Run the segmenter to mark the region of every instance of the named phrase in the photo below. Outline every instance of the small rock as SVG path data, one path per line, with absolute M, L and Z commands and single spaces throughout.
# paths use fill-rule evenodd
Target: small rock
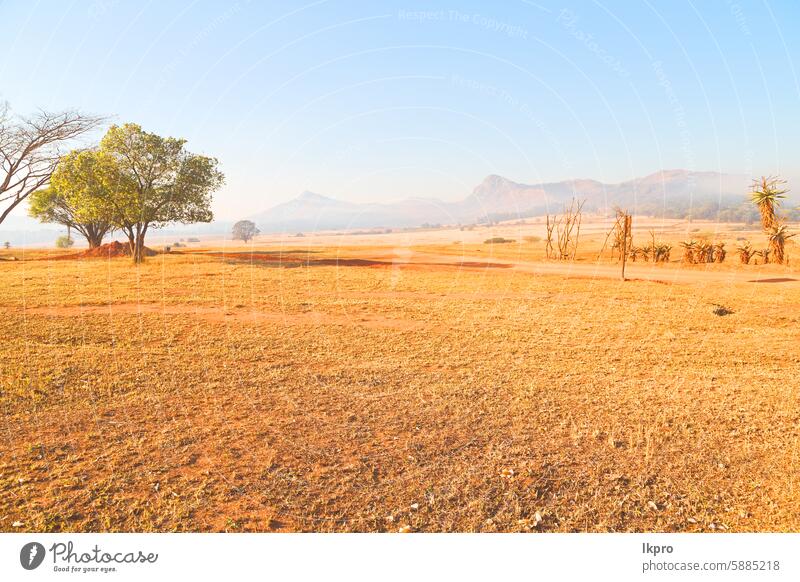
M 652 501 L 648 501 L 647 505 L 648 507 L 649 508 L 654 511 L 658 511 L 659 510 L 658 505 L 654 502 Z
M 12 523 L 12 527 L 17 528 L 24 526 L 24 522 L 20 521 L 15 521 Z
M 398 529 L 398 533 L 410 533 L 412 532 L 412 528 L 410 525 L 407 525 L 403 526 Z
M 412 503 L 410 506 L 411 509 L 414 510 L 418 510 L 419 508 L 419 503 Z

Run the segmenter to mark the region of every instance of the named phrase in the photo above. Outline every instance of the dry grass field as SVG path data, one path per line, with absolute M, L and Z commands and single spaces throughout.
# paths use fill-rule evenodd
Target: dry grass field
M 733 249 L 737 236 L 761 237 L 731 229 L 715 236 L 729 241 L 725 264 L 681 266 L 678 243 L 687 225 L 672 225 L 662 235 L 676 243 L 669 265 L 630 264 L 630 282 L 618 281 L 616 262 L 596 259 L 606 225 L 585 228 L 585 243 L 575 263 L 543 262 L 543 243 L 522 240 L 541 225 L 376 236 L 264 237 L 251 251 L 215 243 L 149 258 L 138 270 L 125 259 L 56 259 L 56 251 L 1 251 L 25 259 L 0 263 L 0 408 L 0 531 L 556 531 L 800 531 L 800 412 L 797 376 L 800 371 L 800 273 L 796 266 L 740 265 Z M 518 242 L 488 246 L 481 241 L 501 231 Z M 791 260 L 800 260 L 798 245 L 791 245 Z

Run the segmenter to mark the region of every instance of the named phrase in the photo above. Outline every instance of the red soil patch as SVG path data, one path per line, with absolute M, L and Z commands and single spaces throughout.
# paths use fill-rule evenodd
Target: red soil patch
M 267 251 L 265 252 L 235 252 L 231 253 L 219 252 L 203 253 L 209 256 L 219 257 L 230 260 L 257 262 L 276 267 L 312 267 L 316 266 L 359 267 L 428 270 L 429 267 L 463 268 L 474 269 L 497 268 L 512 268 L 511 264 L 480 261 L 454 261 L 448 256 L 444 262 L 432 262 L 416 261 L 380 260 L 373 258 L 347 258 L 343 257 L 323 258 L 316 258 L 300 253 L 284 253 Z
M 98 247 L 77 253 L 49 258 L 45 260 L 60 259 L 106 258 L 131 257 L 130 245 L 121 243 L 118 240 L 113 242 L 104 244 Z M 158 253 L 150 248 L 144 247 L 144 256 L 156 256 Z

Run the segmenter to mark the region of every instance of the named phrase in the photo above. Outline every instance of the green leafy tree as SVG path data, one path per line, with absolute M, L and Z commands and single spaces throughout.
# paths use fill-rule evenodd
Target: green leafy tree
M 134 262 L 139 263 L 144 259 L 144 241 L 149 228 L 158 228 L 174 222 L 185 223 L 210 222 L 213 217 L 210 207 L 212 193 L 224 183 L 224 176 L 217 168 L 217 159 L 190 153 L 184 149 L 185 140 L 148 133 L 135 123 L 119 126 L 112 126 L 102 140 L 98 149 L 100 174 L 104 185 L 99 192 L 99 205 L 110 208 L 112 224 L 127 234 Z
M 254 222 L 249 220 L 241 220 L 233 224 L 232 235 L 235 240 L 241 240 L 246 243 L 261 232 L 256 226 Z
M 101 188 L 102 184 L 96 175 L 95 166 L 91 161 L 96 156 L 95 152 L 74 152 L 63 158 L 51 180 L 51 184 L 59 184 L 58 190 L 55 186 L 33 192 L 29 198 L 29 215 L 45 223 L 54 223 L 64 225 L 70 230 L 75 230 L 85 237 L 91 249 L 101 245 L 104 237 L 113 229 L 110 213 L 104 204 L 98 204 L 103 198 L 85 189 Z

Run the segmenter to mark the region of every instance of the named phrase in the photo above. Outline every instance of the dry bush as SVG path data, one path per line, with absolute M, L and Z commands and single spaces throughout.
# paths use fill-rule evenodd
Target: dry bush
M 752 258 L 755 256 L 756 252 L 753 248 L 751 242 L 746 240 L 737 244 L 737 250 L 740 260 L 740 264 L 749 264 Z
M 718 263 L 723 263 L 726 256 L 725 243 L 723 242 L 716 242 L 712 247 L 712 252 L 713 262 Z
M 683 249 L 683 255 L 682 259 L 684 263 L 692 264 L 696 263 L 696 256 L 697 242 L 693 240 L 688 240 L 680 243 L 680 245 Z
M 653 257 L 653 262 L 658 263 L 669 262 L 672 246 L 666 243 L 660 242 L 655 244 L 652 251 Z
M 623 249 L 633 249 L 632 239 L 631 218 L 623 209 L 615 208 L 615 221 L 608 233 L 598 255 L 598 260 L 607 246 L 610 239 L 611 240 L 610 255 L 612 259 L 616 256 L 618 259 L 622 259 L 624 254 Z M 647 256 L 648 252 L 647 248 L 636 247 L 640 249 L 640 254 L 647 260 Z
M 771 261 L 777 264 L 783 264 L 786 262 L 785 251 L 785 245 L 788 240 L 797 234 L 789 234 L 786 225 L 775 222 L 770 228 L 768 232 L 769 248 L 769 256 Z
M 582 217 L 582 210 L 585 200 L 579 202 L 573 197 L 569 206 L 565 206 L 563 214 L 550 216 L 546 215 L 546 258 L 557 258 L 561 260 L 574 260 L 577 253 Z M 554 240 L 556 247 L 553 246 Z

